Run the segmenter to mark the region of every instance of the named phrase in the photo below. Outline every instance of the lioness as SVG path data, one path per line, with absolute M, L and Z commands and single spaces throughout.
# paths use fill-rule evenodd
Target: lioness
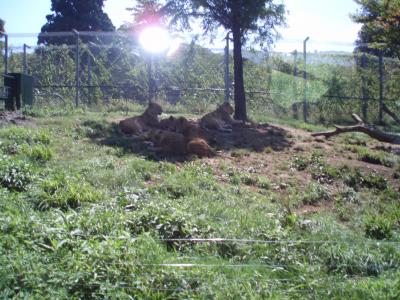
M 162 114 L 163 111 L 161 106 L 157 103 L 151 102 L 148 106 L 143 114 L 138 116 L 128 118 L 123 120 L 119 122 L 119 127 L 122 132 L 126 134 L 139 134 L 143 132 L 152 128 L 157 128 L 159 125 L 158 115 Z
M 192 138 L 188 138 L 183 134 L 178 132 L 174 132 L 167 130 L 151 130 L 146 136 L 154 145 L 153 150 L 159 152 L 175 155 L 184 155 L 191 154 L 199 156 L 199 157 L 210 156 L 214 154 L 214 150 L 208 145 L 207 141 L 203 139 L 198 137 Z
M 221 105 L 214 111 L 207 114 L 202 117 L 200 121 L 200 126 L 203 128 L 224 131 L 230 130 L 232 124 L 238 124 L 242 122 L 233 120 L 231 116 L 234 111 L 233 107 L 227 101 Z

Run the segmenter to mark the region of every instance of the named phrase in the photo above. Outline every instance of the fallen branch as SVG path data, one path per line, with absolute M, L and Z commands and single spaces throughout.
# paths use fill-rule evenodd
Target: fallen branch
M 388 115 L 392 117 L 395 122 L 400 125 L 400 118 L 393 112 L 387 107 L 385 103 L 382 103 L 382 107 L 383 111 L 387 113 Z
M 394 144 L 400 144 L 400 135 L 391 134 L 384 132 L 380 130 L 374 126 L 366 123 L 356 114 L 352 114 L 353 119 L 358 123 L 355 125 L 342 127 L 334 125 L 335 129 L 334 131 L 329 131 L 312 133 L 312 136 L 325 136 L 327 139 L 331 137 L 342 133 L 353 132 L 362 132 L 379 141 Z

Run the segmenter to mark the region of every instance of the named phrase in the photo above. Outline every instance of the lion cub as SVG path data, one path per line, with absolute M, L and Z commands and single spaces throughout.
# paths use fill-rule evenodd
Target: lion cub
M 222 131 L 231 131 L 232 124 L 238 124 L 242 122 L 233 120 L 231 116 L 234 110 L 230 103 L 226 102 L 219 106 L 216 110 L 207 114 L 202 117 L 200 121 L 200 125 L 202 128 L 211 129 Z
M 157 128 L 159 125 L 158 115 L 162 114 L 163 111 L 161 106 L 157 103 L 151 102 L 148 106 L 143 114 L 138 116 L 128 118 L 123 120 L 119 122 L 119 127 L 122 132 L 126 134 L 139 134 L 143 132 L 152 128 Z

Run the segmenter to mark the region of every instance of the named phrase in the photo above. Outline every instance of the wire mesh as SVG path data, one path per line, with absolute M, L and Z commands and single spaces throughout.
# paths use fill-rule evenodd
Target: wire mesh
M 24 47 L 15 45 L 13 41 L 28 36 L 33 39 L 39 36 L 25 34 L 11 35 L 8 56 L 8 72 L 27 72 L 34 77 L 35 88 L 48 94 L 55 93 L 62 96 L 64 105 L 75 105 L 75 97 L 80 97 L 80 105 L 101 105 L 117 99 L 123 99 L 127 101 L 144 103 L 151 98 L 185 106 L 191 112 L 202 113 L 210 107 L 223 101 L 225 90 L 229 88 L 233 99 L 232 86 L 225 86 L 224 76 L 224 49 L 207 48 L 192 42 L 182 43 L 177 51 L 169 55 L 148 55 L 129 33 L 119 32 L 79 32 L 79 44 L 72 32 L 60 32 L 41 35 L 48 42 L 66 42 L 70 44 L 42 44 L 34 46 L 24 54 Z M 326 51 L 305 53 L 294 51 L 289 53 L 253 51 L 243 49 L 244 61 L 244 77 L 247 102 L 250 111 L 265 114 L 270 114 L 280 117 L 299 117 L 306 102 L 312 121 L 331 123 L 349 122 L 351 113 L 361 113 L 370 122 L 380 121 L 381 100 L 396 114 L 400 112 L 399 95 L 400 64 L 397 58 L 383 57 L 383 64 L 379 64 L 379 57 L 367 53 L 349 52 L 330 52 Z M 233 83 L 233 56 L 231 51 L 229 55 L 229 80 Z M 4 61 L 0 60 L 0 72 L 4 70 Z M 0 43 L 1 53 L 5 54 L 4 44 Z M 27 70 L 23 70 L 25 55 Z M 79 75 L 75 74 L 79 64 Z

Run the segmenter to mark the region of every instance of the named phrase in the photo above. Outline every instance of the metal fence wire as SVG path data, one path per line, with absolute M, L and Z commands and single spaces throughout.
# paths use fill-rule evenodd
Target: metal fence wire
M 232 98 L 233 64 L 232 51 L 224 49 L 211 49 L 200 46 L 193 41 L 181 44 L 174 53 L 151 55 L 142 50 L 129 33 L 60 32 L 47 34 L 47 38 L 54 38 L 71 44 L 52 45 L 48 44 L 13 46 L 12 41 L 29 35 L 9 36 L 8 41 L 10 45 L 6 46 L 4 42 L 0 43 L 1 51 L 5 59 L 0 62 L 0 72 L 19 72 L 31 74 L 34 78 L 34 86 L 38 94 L 56 94 L 64 99 L 62 105 L 79 106 L 96 106 L 119 100 L 144 103 L 151 98 L 181 105 L 194 112 L 203 112 L 211 105 L 222 102 L 228 95 Z M 247 100 L 250 111 L 281 116 L 308 119 L 324 123 L 349 121 L 351 113 L 360 113 L 368 122 L 383 122 L 383 106 L 396 114 L 400 112 L 400 84 L 400 63 L 398 59 L 357 52 L 300 52 L 296 51 L 285 53 L 258 51 L 251 51 L 244 49 L 244 76 Z

